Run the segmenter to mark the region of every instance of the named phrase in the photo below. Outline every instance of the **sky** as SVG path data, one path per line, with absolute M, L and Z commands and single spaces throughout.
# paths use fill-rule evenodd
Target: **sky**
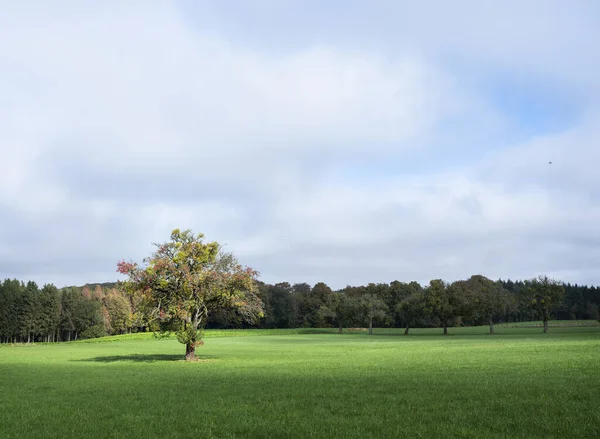
M 36 1 L 0 0 L 0 276 L 60 286 L 121 280 L 115 266 L 120 259 L 139 262 L 153 250 L 152 243 L 167 241 L 173 228 L 190 229 L 220 243 L 243 263 L 257 269 L 263 282 L 324 282 L 333 288 L 382 282 L 442 279 L 449 282 L 480 273 L 493 279 L 524 279 L 544 274 L 565 282 L 600 285 L 600 49 L 600 3 L 594 0 L 419 1 L 373 0 L 274 0 Z

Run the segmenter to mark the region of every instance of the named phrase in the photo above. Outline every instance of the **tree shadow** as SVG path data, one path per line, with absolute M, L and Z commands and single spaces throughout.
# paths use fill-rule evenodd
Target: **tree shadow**
M 79 362 L 97 362 L 102 363 L 125 362 L 150 363 L 155 362 L 185 362 L 185 357 L 182 353 L 177 355 L 171 354 L 132 354 L 130 355 L 101 356 L 85 359 L 72 360 Z M 205 355 L 198 355 L 197 361 L 201 362 L 207 360 L 215 359 L 215 356 Z

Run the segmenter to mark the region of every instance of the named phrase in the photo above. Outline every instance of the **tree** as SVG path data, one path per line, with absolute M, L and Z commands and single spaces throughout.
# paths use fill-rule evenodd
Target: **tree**
M 186 346 L 185 360 L 194 360 L 196 347 L 203 343 L 202 336 L 209 313 L 215 310 L 227 308 L 246 309 L 245 315 L 253 319 L 263 316 L 263 308 L 247 309 L 261 302 L 247 300 L 248 296 L 255 294 L 257 272 L 250 267 L 242 267 L 231 253 L 225 253 L 217 242 L 204 242 L 204 237 L 202 233 L 196 235 L 190 230 L 181 231 L 176 229 L 171 232 L 171 241 L 161 244 L 153 244 L 158 248 L 151 256 L 144 259 L 145 267 L 123 261 L 119 261 L 117 271 L 128 276 L 125 286 L 130 290 L 140 291 L 145 309 L 151 321 L 156 324 L 155 333 L 161 334 L 175 332 L 179 342 Z
M 365 288 L 365 293 L 369 294 L 380 299 L 384 302 L 387 307 L 388 314 L 385 319 L 385 324 L 386 326 L 395 322 L 395 318 L 397 303 L 397 299 L 398 291 L 391 289 L 389 284 L 385 283 L 368 283 Z
M 25 287 L 21 282 L 16 279 L 5 279 L 2 285 L 0 296 L 0 327 L 1 335 L 6 343 L 16 342 L 19 335 L 20 326 L 22 325 L 21 318 L 23 315 L 23 292 Z
M 287 328 L 294 327 L 296 323 L 293 313 L 294 298 L 291 292 L 291 287 L 287 281 L 273 285 L 267 285 L 263 284 L 259 285 L 259 293 L 262 300 L 265 314 L 264 325 L 269 328 Z
M 392 315 L 394 327 L 406 327 L 406 321 L 403 314 L 400 310 L 400 303 L 405 300 L 417 290 L 422 290 L 422 287 L 417 282 L 413 281 L 409 283 L 401 282 L 396 280 L 391 282 L 384 298 Z
M 405 330 L 404 334 L 408 336 L 410 327 L 418 318 L 424 314 L 424 306 L 425 308 L 424 295 L 422 289 L 415 289 L 412 294 L 403 298 L 397 305 L 397 313 L 405 323 Z
M 525 286 L 524 293 L 531 309 L 533 310 L 535 314 L 541 318 L 543 322 L 543 333 L 548 332 L 548 321 L 556 309 L 562 303 L 565 293 L 565 288 L 562 282 L 551 279 L 544 275 L 538 276 L 540 277 L 525 281 Z
M 465 300 L 462 289 L 456 285 L 446 284 L 442 279 L 435 279 L 430 281 L 430 285 L 425 290 L 424 311 L 429 314 L 437 318 L 443 326 L 443 334 L 448 335 L 447 327 L 451 319 L 457 317 L 464 309 Z
M 311 286 L 306 283 L 297 283 L 292 286 L 292 305 L 293 327 L 298 327 L 302 325 L 304 318 L 301 312 L 302 305 L 303 299 L 309 295 L 311 290 Z
M 20 322 L 21 320 L 21 335 L 24 339 L 26 336 L 28 344 L 32 339 L 32 335 L 35 342 L 35 336 L 39 330 L 38 325 L 40 318 L 41 308 L 40 310 L 39 289 L 36 283 L 30 280 L 27 284 L 22 296 L 23 300 L 22 304 Z
M 92 298 L 95 300 L 100 301 L 104 298 L 105 294 L 101 286 L 100 285 L 96 285 L 93 293 L 92 294 Z
M 318 282 L 308 291 L 303 288 L 300 293 L 299 298 L 300 299 L 299 308 L 302 319 L 301 325 L 304 327 L 319 327 L 323 325 L 324 321 L 324 315 L 319 311 L 322 306 L 327 306 L 328 301 L 332 293 L 331 288 L 322 282 Z
M 46 284 L 40 291 L 40 296 L 41 312 L 39 326 L 42 335 L 47 342 L 57 340 L 58 336 L 57 332 L 60 324 L 61 310 L 60 295 L 58 290 L 54 285 Z
M 488 322 L 490 329 L 490 334 L 493 335 L 495 331 L 494 326 L 494 320 L 502 315 L 506 315 L 513 303 L 512 298 L 499 282 L 495 282 L 484 276 L 480 275 L 472 275 L 465 283 L 469 300 L 472 303 L 475 313 Z
M 598 304 L 592 303 L 588 300 L 587 300 L 584 307 L 583 316 L 586 319 L 598 320 L 600 317 L 600 310 Z
M 71 340 L 73 334 L 76 341 L 82 333 L 92 327 L 96 327 L 93 332 L 94 336 L 107 335 L 103 333 L 104 327 L 101 303 L 94 300 L 85 292 L 74 287 L 68 287 L 62 290 L 60 305 L 62 310 L 60 326 L 62 332 L 66 333 L 67 337 L 67 342 Z M 88 331 L 84 337 L 91 337 Z
M 74 291 L 71 306 L 71 317 L 76 341 L 81 334 L 86 338 L 90 338 L 99 336 L 106 335 L 101 308 L 101 303 L 96 301 L 91 298 L 87 298 L 77 291 Z M 95 328 L 92 332 L 86 331 L 93 327 Z
M 107 326 L 110 333 L 115 334 L 122 334 L 126 332 L 128 328 L 129 318 L 131 314 L 130 302 L 114 288 L 104 297 L 104 308 L 107 312 L 108 317 Z
M 143 332 L 148 329 L 149 323 L 148 318 L 144 310 L 143 295 L 141 291 L 126 287 L 128 285 L 121 285 L 121 288 L 117 288 L 122 292 L 123 296 L 127 298 L 129 303 L 130 312 L 127 319 L 127 329 L 129 333 L 136 332 Z
M 342 334 L 344 323 L 351 319 L 355 312 L 358 305 L 356 299 L 346 294 L 342 291 L 338 291 L 330 294 L 327 305 L 322 305 L 320 308 L 320 312 L 323 316 L 332 318 L 338 327 L 338 332 Z
M 373 335 L 373 323 L 374 319 L 385 320 L 388 316 L 388 308 L 383 300 L 371 294 L 367 293 L 360 298 L 359 304 L 359 308 L 365 317 L 368 322 L 369 328 L 369 335 Z

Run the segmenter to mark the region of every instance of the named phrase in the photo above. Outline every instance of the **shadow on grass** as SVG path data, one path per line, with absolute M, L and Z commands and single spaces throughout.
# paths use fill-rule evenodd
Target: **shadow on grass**
M 179 355 L 165 354 L 130 354 L 132 355 L 108 356 L 102 356 L 86 359 L 72 360 L 79 362 L 97 362 L 102 363 L 125 362 L 138 362 L 142 363 L 159 362 L 175 362 L 177 361 L 184 362 L 185 358 L 183 354 Z M 205 355 L 199 355 L 197 361 L 211 360 L 216 358 L 215 356 Z

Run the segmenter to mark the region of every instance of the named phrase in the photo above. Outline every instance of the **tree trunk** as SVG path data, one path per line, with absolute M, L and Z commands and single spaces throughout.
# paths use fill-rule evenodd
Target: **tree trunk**
M 372 326 L 372 318 L 370 318 L 369 321 L 369 335 L 372 335 L 373 331 Z
M 543 323 L 543 332 L 546 333 L 548 332 L 548 319 L 546 318 L 544 318 Z
M 343 329 L 343 326 L 341 321 L 340 320 L 339 327 L 339 331 L 337 332 L 342 333 Z
M 490 330 L 490 335 L 493 335 L 495 333 L 494 330 L 494 324 L 492 316 L 491 315 L 489 320 Z
M 407 321 L 404 333 L 404 335 L 408 335 L 409 333 L 410 326 L 408 322 Z
M 447 323 L 444 319 L 443 324 L 443 335 L 448 335 L 447 327 Z
M 195 360 L 195 344 L 191 343 L 190 344 L 186 344 L 186 353 L 185 357 L 186 361 L 191 361 Z

